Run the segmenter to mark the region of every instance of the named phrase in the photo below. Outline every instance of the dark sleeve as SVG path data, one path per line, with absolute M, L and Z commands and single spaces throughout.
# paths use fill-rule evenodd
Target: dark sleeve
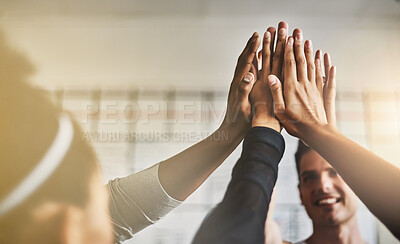
M 283 155 L 285 144 L 281 134 L 272 129 L 263 127 L 253 127 L 248 132 L 243 143 L 243 150 L 240 158 L 233 169 L 232 177 L 222 202 L 217 205 L 204 220 L 194 238 L 193 243 L 205 243 L 209 244 L 216 243 L 264 243 L 264 230 L 266 217 L 271 196 L 277 177 L 278 169 L 278 165 Z

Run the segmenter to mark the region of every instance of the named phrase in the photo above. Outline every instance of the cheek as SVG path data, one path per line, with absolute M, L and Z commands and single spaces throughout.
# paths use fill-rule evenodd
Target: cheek
M 307 190 L 309 189 L 303 189 L 299 191 L 301 201 L 304 206 L 311 205 L 312 205 L 311 200 L 311 191 Z
M 352 192 L 347 193 L 349 194 L 349 197 L 348 197 L 351 207 L 351 208 L 356 210 L 358 206 L 358 199 L 356 195 Z
M 358 198 L 355 194 L 347 184 L 344 184 L 342 188 L 343 194 L 347 202 L 346 205 L 349 205 L 350 208 L 356 210 L 358 205 Z

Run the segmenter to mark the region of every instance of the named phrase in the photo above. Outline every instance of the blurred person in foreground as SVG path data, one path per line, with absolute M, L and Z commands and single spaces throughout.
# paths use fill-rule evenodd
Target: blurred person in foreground
M 248 76 L 260 41 L 256 32 L 249 40 L 238 61 L 228 96 L 228 103 L 225 118 L 216 133 L 227 132 L 228 138 L 212 135 L 175 156 L 138 173 L 123 178 L 110 181 L 105 189 L 101 184 L 98 160 L 91 146 L 82 139 L 82 130 L 69 114 L 60 110 L 47 99 L 46 93 L 30 86 L 28 80 L 34 69 L 32 65 L 21 55 L 6 44 L 3 35 L 0 39 L 0 111 L 3 116 L 0 122 L 0 150 L 3 162 L 0 166 L 0 243 L 109 243 L 122 241 L 129 238 L 135 233 L 155 222 L 176 207 L 204 182 L 208 177 L 240 143 L 251 124 L 251 109 L 249 95 L 255 81 L 254 76 Z M 282 30 L 280 35 L 286 39 L 286 31 Z M 280 23 L 280 29 L 285 29 L 285 23 Z M 284 53 L 278 53 L 281 60 Z M 269 33 L 275 34 L 275 29 Z M 275 69 L 280 70 L 281 66 Z
M 91 147 L 82 140 L 82 132 L 78 124 L 70 118 L 68 114 L 61 111 L 54 106 L 41 91 L 33 88 L 26 83 L 29 76 L 34 70 L 32 65 L 19 53 L 5 44 L 4 36 L 0 36 L 0 155 L 2 160 L 0 164 L 0 243 L 112 243 L 113 239 L 111 225 L 107 217 L 108 209 L 108 195 L 101 181 L 101 175 L 97 162 L 97 158 Z

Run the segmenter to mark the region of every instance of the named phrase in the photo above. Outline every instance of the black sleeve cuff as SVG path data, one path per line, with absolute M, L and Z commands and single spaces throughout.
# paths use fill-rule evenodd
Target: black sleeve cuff
M 279 161 L 282 157 L 284 152 L 285 147 L 285 143 L 283 137 L 280 133 L 273 129 L 265 127 L 254 127 L 250 128 L 245 137 L 243 144 L 243 150 L 242 154 L 246 152 L 249 147 L 254 143 L 262 143 L 268 145 L 276 150 L 279 156 Z
M 252 127 L 248 132 L 243 143 L 243 148 L 242 155 L 232 171 L 232 179 L 231 183 L 234 184 L 239 181 L 244 180 L 250 181 L 258 185 L 263 190 L 264 194 L 269 195 L 275 184 L 278 174 L 278 165 L 283 155 L 285 147 L 285 143 L 281 134 L 271 128 L 261 127 Z

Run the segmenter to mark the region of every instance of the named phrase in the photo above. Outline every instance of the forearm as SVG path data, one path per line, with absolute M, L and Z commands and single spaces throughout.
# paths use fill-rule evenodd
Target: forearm
M 346 182 L 366 205 L 376 217 L 378 217 L 399 239 L 400 235 L 400 196 L 399 192 L 400 186 L 400 169 L 394 166 L 347 138 L 334 128 L 330 126 L 321 126 L 316 129 L 307 133 L 302 139 L 329 162 L 336 169 Z
M 184 200 L 200 186 L 208 177 L 232 152 L 236 148 L 243 138 L 246 131 L 224 124 L 213 133 L 213 134 L 196 144 L 176 155 L 160 163 L 159 174 L 160 182 L 167 193 L 174 198 L 180 200 Z
M 136 233 L 159 220 L 169 212 L 181 203 L 168 195 L 160 184 L 158 176 L 159 163 L 149 168 L 123 178 L 119 178 L 109 181 L 107 188 L 110 196 L 109 203 L 109 207 L 110 219 L 113 225 L 115 236 L 115 240 L 118 242 L 126 240 L 130 238 Z
M 252 128 L 246 138 L 243 144 L 243 151 L 241 156 L 234 168 L 232 174 L 232 179 L 229 185 L 223 200 L 206 218 L 203 222 L 193 241 L 195 243 L 264 243 L 264 228 L 269 204 L 277 176 L 278 164 L 283 154 L 284 148 L 284 142 L 282 136 L 272 129 L 262 128 Z

